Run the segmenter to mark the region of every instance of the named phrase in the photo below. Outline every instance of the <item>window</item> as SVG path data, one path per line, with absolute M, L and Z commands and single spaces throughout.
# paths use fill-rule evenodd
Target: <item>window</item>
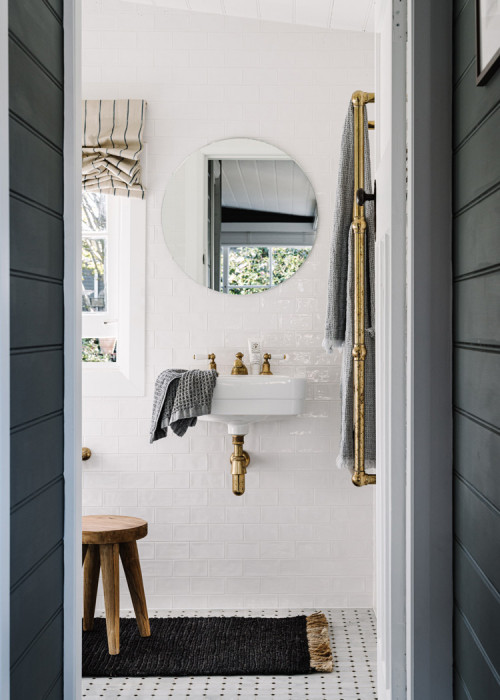
M 84 394 L 93 396 L 114 395 L 142 395 L 144 390 L 144 356 L 145 216 L 145 203 L 141 200 L 101 194 L 97 192 L 82 192 L 82 351 Z
M 243 246 L 221 245 L 221 290 L 230 294 L 252 294 L 279 284 L 293 275 L 308 256 L 312 246 L 279 247 L 271 246 Z
M 117 354 L 116 322 L 112 318 L 117 301 L 117 281 L 116 258 L 119 242 L 119 228 L 117 224 L 117 207 L 113 205 L 112 197 L 93 192 L 84 192 L 82 198 L 82 336 L 82 362 L 116 362 Z

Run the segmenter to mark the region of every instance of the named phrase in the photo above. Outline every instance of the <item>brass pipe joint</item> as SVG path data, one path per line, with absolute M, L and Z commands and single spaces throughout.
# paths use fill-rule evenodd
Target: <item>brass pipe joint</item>
M 360 487 L 365 485 L 376 484 L 376 474 L 368 474 L 364 471 L 355 471 L 352 477 L 352 483 L 356 486 Z
M 250 462 L 250 455 L 243 449 L 244 441 L 244 436 L 238 435 L 233 435 L 232 438 L 233 448 L 233 452 L 230 458 L 232 478 L 232 489 L 234 494 L 240 496 L 245 492 L 245 481 L 246 469 Z

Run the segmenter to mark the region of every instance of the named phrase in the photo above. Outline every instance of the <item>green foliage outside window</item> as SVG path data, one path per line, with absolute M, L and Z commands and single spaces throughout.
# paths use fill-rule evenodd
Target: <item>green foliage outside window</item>
M 252 294 L 281 283 L 290 277 L 297 271 L 309 254 L 311 246 L 295 247 L 271 247 L 265 246 L 253 247 L 230 247 L 228 254 L 228 293 L 240 295 Z M 223 266 L 223 256 L 221 256 L 221 281 L 223 286 L 224 271 Z
M 107 353 L 102 351 L 98 338 L 82 338 L 82 362 L 116 362 L 116 353 Z
M 307 247 L 300 248 L 289 247 L 285 248 L 273 248 L 273 285 L 279 284 L 293 275 L 300 267 L 308 256 L 311 248 Z

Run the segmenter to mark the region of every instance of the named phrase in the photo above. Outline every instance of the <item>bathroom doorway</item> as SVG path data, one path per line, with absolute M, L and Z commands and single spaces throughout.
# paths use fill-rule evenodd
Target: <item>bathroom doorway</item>
M 378 266 L 383 271 L 384 285 L 381 284 L 380 297 L 387 303 L 379 308 L 380 327 L 383 329 L 384 348 L 388 351 L 385 360 L 380 358 L 378 368 L 381 389 L 381 403 L 386 416 L 391 416 L 393 420 L 387 422 L 391 424 L 391 431 L 388 432 L 386 423 L 380 437 L 388 464 L 394 465 L 394 472 L 390 473 L 390 481 L 380 479 L 377 486 L 377 621 L 379 626 L 379 648 L 378 653 L 379 697 L 404 698 L 408 669 L 405 656 L 408 628 L 406 589 L 408 572 L 405 557 L 407 554 L 405 529 L 408 523 L 404 506 L 407 497 L 407 481 L 403 469 L 396 469 L 396 463 L 404 464 L 406 459 L 407 429 L 404 419 L 408 397 L 403 390 L 406 384 L 405 358 L 407 351 L 405 330 L 406 329 L 406 310 L 404 299 L 406 291 L 406 246 L 402 236 L 397 239 L 392 233 L 399 227 L 400 231 L 406 228 L 405 194 L 404 178 L 405 154 L 404 145 L 406 140 L 406 112 L 403 101 L 406 86 L 405 56 L 406 56 L 406 19 L 403 3 L 400 5 L 400 25 L 393 23 L 393 7 L 391 3 L 381 3 L 374 16 L 376 39 L 371 47 L 364 48 L 371 62 L 376 47 L 378 66 L 378 83 L 373 84 L 376 93 L 389 99 L 376 99 L 377 113 L 376 120 L 381 126 L 386 125 L 384 142 L 384 129 L 376 130 L 376 147 L 380 170 L 377 170 L 378 191 L 385 180 L 386 191 L 392 193 L 386 198 L 384 207 L 384 196 L 379 199 L 378 224 L 381 232 Z M 79 467 L 66 476 L 66 570 L 67 570 L 65 608 L 73 613 L 66 616 L 65 633 L 67 639 L 75 642 L 66 644 L 65 650 L 66 677 L 64 677 L 68 694 L 79 687 L 80 671 L 74 659 L 80 659 L 80 619 L 81 619 L 80 580 L 81 578 L 80 542 L 81 486 L 80 485 L 80 467 L 79 442 L 80 437 L 81 406 L 79 344 L 82 337 L 78 322 L 81 290 L 78 290 L 78 307 L 67 309 L 67 335 L 66 335 L 68 359 L 66 366 L 67 405 L 74 409 L 69 411 L 69 422 L 67 426 L 67 464 L 73 463 Z M 209 595 L 214 601 L 226 599 L 226 605 L 230 599 L 236 601 L 234 594 L 225 585 L 218 588 L 217 580 L 209 594 L 203 589 L 198 588 L 199 584 L 192 581 L 199 578 L 200 574 L 193 573 L 195 568 L 193 565 L 191 573 L 179 573 L 184 570 L 187 572 L 189 567 L 183 569 L 186 560 L 191 564 L 197 557 L 192 557 L 190 534 L 195 530 L 183 530 L 182 526 L 200 525 L 198 522 L 155 522 L 157 537 L 160 538 L 161 526 L 167 535 L 162 539 L 151 540 L 154 546 L 149 551 L 152 552 L 152 565 L 144 558 L 146 572 L 151 568 L 151 578 L 155 578 L 153 587 L 148 595 L 154 600 L 178 598 L 177 603 L 193 606 L 197 598 L 202 604 L 199 609 L 206 610 Z M 108 76 L 108 90 L 114 83 L 110 77 L 111 71 L 106 72 L 106 66 L 93 70 L 92 58 L 85 67 L 88 92 L 86 94 L 80 88 L 80 54 L 69 41 L 66 52 L 66 61 L 70 75 L 73 74 L 73 80 L 67 96 L 68 127 L 73 124 L 74 134 L 68 133 L 66 166 L 70 180 L 74 180 L 74 173 L 79 172 L 73 191 L 67 188 L 67 221 L 72 211 L 72 222 L 77 230 L 80 224 L 80 139 L 79 109 L 81 97 L 100 100 L 99 85 L 104 84 L 106 75 Z M 257 541 L 259 548 L 253 548 L 254 555 L 247 558 L 252 563 L 241 568 L 241 575 L 224 573 L 221 567 L 219 573 L 212 578 L 265 578 L 268 583 L 276 576 L 272 564 L 281 557 L 269 547 L 265 559 L 260 553 L 266 550 L 255 534 L 263 523 L 252 520 L 245 522 L 232 521 L 202 523 L 200 550 L 212 544 L 221 544 L 221 542 L 208 542 L 211 531 L 220 533 L 217 535 L 224 546 L 224 554 L 217 557 L 214 550 L 213 560 L 208 556 L 207 565 L 213 561 L 227 560 L 227 552 L 231 550 L 231 539 L 224 539 L 231 528 L 243 532 L 242 543 L 249 546 L 248 552 Z M 164 455 L 169 453 L 156 452 L 149 461 L 145 457 L 129 460 L 130 473 L 136 476 L 136 485 L 133 486 L 133 476 L 127 476 L 125 468 L 118 479 L 110 479 L 107 489 L 107 504 L 93 506 L 97 509 L 112 504 L 114 498 L 110 493 L 120 488 L 120 484 L 128 483 L 130 491 L 145 486 L 141 481 L 149 477 L 142 476 L 153 473 L 155 476 L 148 490 L 154 492 L 162 481 L 163 484 L 173 484 L 176 478 L 180 483 L 183 476 L 182 465 L 189 464 L 189 467 L 204 474 L 210 474 L 210 459 L 205 462 L 204 458 L 193 459 L 189 456 L 192 453 L 183 451 L 176 453 L 176 458 L 168 459 Z M 266 524 L 272 526 L 271 531 L 277 533 L 272 542 L 279 542 L 279 532 L 304 524 L 309 526 L 308 540 L 283 538 L 281 544 L 285 548 L 293 542 L 295 551 L 299 543 L 299 550 L 305 550 L 303 543 L 314 539 L 314 527 L 321 528 L 321 521 L 308 521 L 311 506 L 317 513 L 322 513 L 322 508 L 332 506 L 317 502 L 315 493 L 309 503 L 306 495 L 301 503 L 295 501 L 290 505 L 286 501 L 275 503 L 273 493 L 278 487 L 273 483 L 273 477 L 264 472 L 265 455 L 270 445 L 277 446 L 280 438 L 271 431 L 262 433 L 260 447 L 261 447 L 262 470 L 259 487 L 270 493 L 262 497 L 270 497 L 270 503 L 260 503 L 257 506 L 248 505 L 248 508 L 260 508 L 259 517 L 263 509 L 270 513 L 273 507 L 285 509 L 281 511 L 283 518 L 290 517 L 290 511 L 286 511 L 287 508 L 294 508 L 293 521 L 272 522 L 271 520 Z M 331 606 L 330 620 L 342 636 L 342 628 L 347 634 L 345 638 L 348 649 L 350 643 L 356 644 L 365 640 L 367 649 L 366 659 L 363 660 L 367 665 L 376 663 L 370 654 L 374 651 L 374 617 L 368 610 L 358 614 L 349 611 L 349 596 L 356 597 L 356 585 L 360 585 L 360 579 L 363 579 L 362 590 L 358 591 L 360 601 L 365 591 L 366 580 L 370 575 L 360 577 L 353 575 L 349 591 L 341 591 L 338 606 Z M 303 604 L 295 606 L 301 600 L 306 600 L 310 592 L 301 593 L 294 586 L 290 591 L 268 588 L 253 591 L 248 588 L 247 600 L 256 602 L 247 608 L 250 612 L 258 607 L 258 602 L 268 603 L 262 607 L 264 610 L 275 610 L 277 615 L 283 614 L 283 610 L 300 610 L 318 607 L 322 593 L 318 594 L 311 606 Z M 286 443 L 288 436 L 282 442 L 282 450 L 276 453 L 284 471 L 290 465 L 293 473 L 293 490 L 307 492 L 310 480 L 295 466 L 309 453 L 309 465 L 320 458 L 311 448 L 312 441 L 298 439 L 295 435 L 292 439 L 299 447 L 291 457 Z M 232 509 L 232 505 L 226 505 L 224 491 L 225 477 L 215 479 L 212 486 L 206 484 L 211 481 L 198 476 L 183 482 L 184 486 L 168 487 L 201 493 L 201 502 L 187 505 L 194 510 L 223 506 Z M 157 581 L 171 577 L 170 567 L 167 566 L 158 574 L 154 573 L 156 552 L 159 549 L 158 544 L 167 544 L 179 545 L 174 561 L 178 563 L 178 588 L 162 590 Z M 96 407 L 99 404 L 104 410 L 107 405 L 112 413 L 116 412 L 116 417 L 105 416 L 104 420 L 110 421 L 106 430 L 114 430 L 113 421 L 124 419 L 139 422 L 142 421 L 143 428 L 149 409 L 143 405 L 138 413 L 129 418 L 124 417 L 129 408 L 125 399 L 121 399 L 113 405 L 114 397 L 96 397 L 98 400 L 89 403 L 89 406 Z M 202 320 L 202 332 L 194 338 L 197 342 L 203 335 L 215 340 L 222 335 L 225 343 L 228 336 L 228 344 L 241 342 L 242 334 L 237 331 L 244 325 L 219 329 L 219 319 L 207 315 L 207 321 Z M 291 326 L 296 322 L 291 316 L 291 312 L 285 312 L 285 317 L 280 319 L 279 326 L 274 326 L 277 321 L 272 319 L 272 315 L 278 312 L 269 307 L 268 311 L 264 301 L 258 310 L 248 310 L 248 324 L 257 323 L 256 315 L 259 314 L 263 323 L 267 322 L 270 326 L 265 332 L 278 333 L 282 324 L 285 329 L 288 323 Z M 79 241 L 67 241 L 66 258 L 75 263 L 68 271 L 66 291 L 69 299 L 75 296 L 75 288 L 80 277 Z M 268 101 L 262 102 L 268 115 L 264 120 L 280 122 L 281 131 L 279 133 L 284 146 L 286 143 L 286 128 L 284 128 L 283 114 L 269 96 L 275 91 L 275 86 L 261 86 L 260 91 L 252 90 L 253 94 L 266 95 Z M 161 281 L 160 266 L 164 255 L 162 236 L 153 227 L 148 231 L 148 245 L 152 244 L 148 254 L 148 261 Z M 179 311 L 175 321 L 168 322 L 168 327 L 153 329 L 160 339 L 164 334 L 179 339 L 187 331 L 180 317 L 184 314 L 199 313 L 191 301 Z M 144 25 L 145 29 L 140 31 L 141 41 L 145 41 L 152 20 L 147 19 L 150 15 L 146 8 L 134 9 L 126 2 L 127 9 L 123 10 L 123 26 L 131 26 L 131 16 Z M 109 437 L 116 439 L 117 449 L 115 453 L 125 463 L 131 454 L 140 454 L 135 451 L 134 443 L 139 443 L 139 435 L 112 435 L 110 431 Z M 171 162 L 181 162 L 183 155 L 193 151 L 201 138 L 205 144 L 211 137 L 201 129 L 201 133 L 195 137 L 180 136 L 178 153 L 173 152 Z M 180 66 L 183 70 L 178 73 L 185 78 L 177 78 L 177 91 L 188 96 L 194 92 L 191 81 L 198 67 L 201 71 L 207 71 L 208 76 L 210 66 Z M 169 35 L 168 41 L 172 40 L 172 50 L 167 54 L 170 59 L 180 50 L 176 43 L 193 41 L 195 19 L 187 30 L 181 26 L 187 21 L 177 15 L 179 38 L 174 39 L 176 32 Z M 201 438 L 193 451 L 197 455 L 207 451 L 207 446 L 217 444 L 223 446 L 215 450 L 226 453 L 225 442 L 219 433 L 206 433 L 199 436 Z M 226 17 L 220 27 L 214 18 L 207 15 L 204 18 L 213 33 L 225 35 L 234 31 L 235 25 L 242 26 L 243 19 L 236 20 Z M 175 297 L 176 290 L 182 289 L 186 284 L 180 275 L 173 275 L 163 289 L 155 303 L 161 311 L 162 297 Z M 252 81 L 265 80 L 262 70 L 259 74 L 254 66 L 232 69 L 246 78 L 247 84 L 256 88 Z M 114 503 L 119 509 L 160 508 L 162 505 L 153 504 L 153 500 L 139 504 L 137 499 L 132 498 L 133 503 Z M 293 328 L 293 332 L 302 334 L 304 342 L 311 342 L 305 336 L 318 332 L 312 315 L 311 328 L 303 317 L 297 323 L 304 323 L 304 328 Z M 78 15 L 72 14 L 75 9 L 69 7 L 66 17 L 67 27 L 79 37 L 80 26 Z M 363 674 L 363 694 L 360 697 L 369 697 L 366 693 L 372 693 L 375 698 L 376 691 L 370 674 Z M 311 138 L 310 133 L 300 136 L 300 130 L 290 132 L 289 142 L 293 144 L 293 139 L 298 133 L 304 149 L 301 160 L 307 160 L 307 140 Z M 217 496 L 221 503 L 204 503 L 203 489 L 212 488 L 218 491 Z M 243 116 L 251 124 L 251 107 L 246 112 L 242 109 L 240 113 L 235 107 L 232 128 L 241 119 L 244 125 Z M 195 687 L 196 681 L 177 681 L 176 693 L 180 691 L 185 694 Z M 256 41 L 257 37 L 265 47 L 265 36 L 269 29 L 268 27 L 257 30 L 256 25 L 252 25 L 251 33 Z M 367 503 L 363 499 L 370 500 L 373 496 L 358 496 L 358 491 L 347 492 L 355 495 L 345 495 L 348 500 L 359 498 L 358 504 L 361 513 Z M 108 47 L 102 45 L 101 38 L 96 46 L 89 45 L 88 55 L 98 56 L 101 50 L 103 58 Z M 147 163 L 152 163 L 152 172 L 158 171 L 160 164 L 156 161 L 149 145 L 146 150 Z M 277 305 L 286 308 L 293 306 L 287 302 L 297 302 L 297 296 L 282 295 L 278 302 L 284 302 Z M 105 471 L 99 468 L 99 448 L 96 451 L 96 469 L 93 478 L 87 478 L 87 482 L 97 484 L 99 472 Z M 182 579 L 189 579 L 190 598 L 183 600 Z M 169 352 L 163 352 L 164 357 L 171 358 L 172 366 L 182 359 L 170 348 Z M 193 55 L 188 60 L 201 61 L 202 53 L 195 45 L 191 48 Z M 276 64 L 272 69 L 278 81 L 278 75 L 285 79 L 285 68 Z M 314 575 L 320 578 L 325 575 L 325 601 L 329 592 L 328 574 L 323 574 L 319 570 Z M 158 684 L 143 684 L 139 692 L 149 692 L 151 695 Z M 314 440 L 317 444 L 329 442 L 326 452 L 331 450 L 330 438 L 325 442 L 325 435 L 318 435 Z M 292 33 L 283 31 L 284 43 L 288 46 L 294 43 L 291 37 Z M 333 542 L 339 541 L 334 538 L 328 540 L 331 560 L 335 560 Z M 104 445 L 102 435 L 90 435 L 95 445 Z M 180 114 L 173 118 L 171 128 L 176 129 L 176 123 L 188 118 Z M 265 679 L 271 683 L 265 692 L 278 687 L 278 679 Z M 228 71 L 227 84 L 219 92 L 223 98 L 231 85 Z M 313 39 L 295 36 L 296 41 L 304 41 L 312 49 Z M 96 15 L 103 12 L 102 5 L 95 3 L 91 9 Z M 331 398 L 321 396 L 321 389 L 317 390 L 316 401 L 331 401 Z M 187 540 L 173 540 L 173 532 L 183 533 Z M 372 520 L 360 521 L 365 532 L 370 528 Z M 197 109 L 186 99 L 186 113 Z M 244 678 L 232 690 L 238 690 L 244 687 Z M 169 116 L 158 116 L 158 125 L 163 118 L 168 126 Z M 150 370 L 160 361 L 155 353 Z M 175 12 L 166 11 L 159 14 L 171 17 L 175 16 Z M 364 600 L 373 600 L 373 590 L 370 590 Z M 161 138 L 156 132 L 150 134 L 152 143 L 157 136 L 159 142 Z M 141 80 L 135 79 L 136 89 L 142 90 Z M 201 45 L 209 46 L 208 37 L 201 39 Z M 300 276 L 297 278 L 296 287 L 303 289 Z M 157 471 L 168 475 L 156 480 Z M 143 495 L 145 499 L 154 499 L 154 493 Z M 290 569 L 289 578 L 296 578 L 296 572 Z M 339 675 L 337 689 L 342 688 L 342 678 Z M 296 94 L 293 90 L 281 90 L 288 95 Z M 96 412 L 89 420 L 100 421 Z M 87 40 L 96 41 L 91 39 L 92 29 L 87 32 Z M 217 117 L 211 117 L 216 132 Z M 218 115 L 215 107 L 210 107 L 210 113 Z M 299 347 L 299 353 L 308 354 L 306 349 Z M 372 609 L 372 602 L 360 607 Z M 170 294 L 165 294 L 165 287 L 171 286 Z M 321 309 L 311 312 L 318 315 L 323 314 Z M 278 344 L 285 340 L 284 334 L 278 339 Z M 234 556 L 228 560 L 244 562 Z M 299 145 L 291 150 L 298 153 L 300 151 Z M 213 73 L 220 72 L 219 67 L 215 65 Z M 204 119 L 210 119 L 208 107 Z M 247 512 L 247 518 L 253 518 L 252 511 Z M 300 517 L 307 520 L 302 523 L 295 520 Z M 138 76 L 138 66 L 131 66 Z M 320 40 L 325 44 L 326 40 L 323 33 Z M 305 264 L 314 264 L 314 257 Z M 141 55 L 145 61 L 146 47 Z M 186 541 L 190 544 L 190 548 L 183 547 Z M 83 12 L 85 14 L 86 0 L 83 2 Z M 308 688 L 306 681 L 303 689 L 306 693 Z M 216 313 L 207 308 L 206 314 Z M 277 586 L 285 581 L 282 579 L 274 585 Z M 195 344 L 190 337 L 187 344 Z M 344 108 L 339 108 L 339 119 Z M 321 133 L 321 124 L 318 124 L 318 133 Z M 159 349 L 164 351 L 168 349 L 159 345 Z M 211 56 L 211 60 L 218 61 L 216 56 Z M 399 377 L 399 385 L 396 379 L 395 371 Z M 307 316 L 307 313 L 299 313 L 299 316 Z M 113 468 L 106 470 L 106 473 L 111 473 Z M 202 526 L 206 526 L 207 537 Z M 223 530 L 226 525 L 234 526 Z M 100 462 L 106 464 L 106 457 Z M 102 487 L 96 487 L 96 491 L 102 490 Z M 354 538 L 355 528 L 351 529 Z M 225 609 L 232 610 L 236 605 Z M 320 421 L 324 415 L 317 416 Z M 321 556 L 326 562 L 329 558 Z M 223 313 L 226 304 L 219 313 Z M 221 688 L 214 687 L 220 693 Z M 354 90 L 358 85 L 351 85 Z M 159 206 L 154 207 L 158 213 Z M 193 315 L 192 322 L 197 321 Z M 361 495 L 367 491 L 360 490 Z M 306 95 L 306 84 L 303 87 Z M 163 287 L 160 281 L 157 286 Z M 350 633 L 360 636 L 349 636 Z M 315 293 L 310 294 L 312 300 Z M 214 308 L 219 309 L 216 302 Z M 173 475 L 169 483 L 169 475 Z M 292 494 L 284 494 L 292 498 Z M 338 508 L 342 508 L 342 504 L 338 504 Z M 281 30 L 275 30 L 278 35 Z M 144 97 L 137 94 L 134 97 Z M 398 134 L 398 140 L 393 135 Z M 235 319 L 236 313 L 231 314 Z M 293 687 L 294 680 L 290 679 Z M 160 47 L 159 52 L 165 49 Z

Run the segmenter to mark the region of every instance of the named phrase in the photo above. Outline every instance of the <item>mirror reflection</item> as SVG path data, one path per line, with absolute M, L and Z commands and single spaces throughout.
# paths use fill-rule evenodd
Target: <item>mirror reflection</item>
M 251 139 L 226 139 L 209 145 L 190 155 L 174 174 L 166 189 L 162 210 L 162 224 L 165 241 L 174 259 L 191 278 L 210 289 L 233 295 L 243 295 L 261 292 L 280 284 L 293 275 L 305 261 L 314 243 L 317 226 L 317 203 L 312 185 L 298 164 L 283 151 L 262 141 Z

